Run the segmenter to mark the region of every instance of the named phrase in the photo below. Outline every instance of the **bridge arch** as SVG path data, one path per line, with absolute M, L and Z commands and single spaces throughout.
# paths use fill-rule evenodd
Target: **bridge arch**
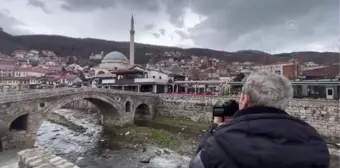
M 125 124 L 120 120 L 123 115 L 123 110 L 125 109 L 122 109 L 121 105 L 119 105 L 117 101 L 110 97 L 100 93 L 95 93 L 97 94 L 77 94 L 65 97 L 66 98 L 60 98 L 55 102 L 49 103 L 46 108 L 43 109 L 43 114 L 45 118 L 49 113 L 61 108 L 67 104 L 71 102 L 82 100 L 85 100 L 90 102 L 96 106 L 99 110 L 103 117 L 104 118 L 103 125 L 110 125 L 112 126 Z
M 6 148 L 27 147 L 33 147 L 36 140 L 37 133 L 43 121 L 54 111 L 61 108 L 67 104 L 74 101 L 81 100 L 86 100 L 94 104 L 100 111 L 103 116 L 103 121 L 104 131 L 109 131 L 115 126 L 120 126 L 125 124 L 124 115 L 124 106 L 119 104 L 116 100 L 102 93 L 95 92 L 97 93 L 82 93 L 55 97 L 43 99 L 39 99 L 31 102 L 31 103 L 36 105 L 34 108 L 32 105 L 32 109 L 28 109 L 18 110 L 7 117 L 5 125 L 5 130 L 0 129 L 0 143 L 3 139 L 3 142 L 0 146 L 5 143 Z M 11 141 L 14 143 L 9 144 Z M 1 127 L 1 121 L 0 124 Z
M 54 111 L 61 108 L 71 102 L 79 100 L 86 100 L 93 103 L 100 111 L 104 115 L 103 119 L 104 131 L 106 126 L 121 126 L 127 123 L 134 123 L 134 119 L 138 119 L 151 120 L 156 112 L 156 110 L 158 99 L 158 95 L 140 93 L 138 94 L 131 92 L 106 90 L 95 88 L 63 89 L 44 90 L 42 91 L 38 90 L 21 94 L 14 94 L 7 100 L 1 104 L 0 113 L 1 113 L 0 124 L 0 149 L 2 142 L 5 150 L 17 147 L 33 147 L 38 130 L 45 119 Z M 21 125 L 16 124 L 20 119 L 24 123 L 28 122 L 26 129 L 25 124 Z M 17 132 L 11 132 L 9 128 L 14 128 L 23 131 Z M 128 100 L 130 103 L 131 110 L 125 107 L 129 107 Z
M 149 104 L 143 103 L 142 103 L 137 106 L 136 107 L 134 115 L 134 124 L 141 124 L 146 121 L 149 120 L 151 120 L 153 118 L 153 114 L 152 109 Z
M 28 127 L 28 121 L 29 115 L 28 113 L 23 115 L 22 115 L 18 117 L 11 122 L 9 127 L 9 131 L 27 131 Z

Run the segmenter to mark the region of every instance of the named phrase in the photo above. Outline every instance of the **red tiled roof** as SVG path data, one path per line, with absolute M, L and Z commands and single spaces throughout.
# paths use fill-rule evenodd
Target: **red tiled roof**
M 0 64 L 0 70 L 14 70 L 16 67 L 16 65 L 6 65 L 2 64 L 1 66 Z
M 25 68 L 21 67 L 19 68 L 15 71 L 22 72 L 31 72 L 46 73 L 48 72 L 51 71 L 46 68 L 34 67 L 23 67 Z
M 339 69 L 339 65 L 334 64 L 336 65 L 326 66 L 328 67 L 323 67 L 315 69 L 307 70 L 303 71 L 303 75 L 306 76 L 316 76 L 323 77 L 321 76 L 326 77 L 335 77 L 339 74 L 340 70 Z
M 54 75 L 53 77 L 57 79 L 69 79 L 73 77 L 75 77 L 75 75 L 69 74 L 60 74 L 58 75 Z

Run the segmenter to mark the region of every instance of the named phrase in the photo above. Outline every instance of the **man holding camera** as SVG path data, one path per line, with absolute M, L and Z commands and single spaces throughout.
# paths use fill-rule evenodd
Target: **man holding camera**
M 190 163 L 190 168 L 328 168 L 330 159 L 328 149 L 325 142 L 320 136 L 315 129 L 305 122 L 289 115 L 285 110 L 289 102 L 293 96 L 293 89 L 289 80 L 285 77 L 269 73 L 260 72 L 251 74 L 247 77 L 244 83 L 239 103 L 239 110 L 237 102 L 232 100 L 214 108 L 214 117 L 212 125 L 202 138 L 196 155 Z

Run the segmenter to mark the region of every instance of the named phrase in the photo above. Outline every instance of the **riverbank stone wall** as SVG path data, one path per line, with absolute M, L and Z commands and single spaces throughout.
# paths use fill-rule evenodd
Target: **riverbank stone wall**
M 50 151 L 47 150 L 39 147 L 40 148 L 35 148 L 23 150 L 18 153 L 18 168 L 79 168 L 79 167 L 68 161 L 56 155 Z
M 336 100 L 328 100 L 306 99 L 293 99 L 289 104 L 286 111 L 293 116 L 301 119 L 305 121 L 315 128 L 321 135 L 335 137 L 339 137 L 340 133 L 340 114 L 339 105 L 340 101 Z M 160 99 L 158 107 L 158 115 L 165 116 L 186 118 L 194 121 L 207 122 L 211 122 L 212 112 L 212 108 L 215 103 L 219 101 L 224 101 L 232 99 L 239 100 L 239 97 L 203 96 L 177 95 L 159 94 Z

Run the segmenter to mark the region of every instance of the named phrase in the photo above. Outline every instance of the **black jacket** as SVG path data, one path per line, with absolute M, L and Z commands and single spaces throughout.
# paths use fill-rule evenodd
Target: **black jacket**
M 197 154 L 190 163 L 190 168 L 328 168 L 329 164 L 329 153 L 326 144 L 314 128 L 303 121 L 295 118 L 289 115 L 284 111 L 274 108 L 256 106 L 241 110 L 235 113 L 232 120 L 228 123 L 217 127 L 215 133 L 205 141 L 204 139 Z M 205 136 L 209 135 L 208 131 Z

